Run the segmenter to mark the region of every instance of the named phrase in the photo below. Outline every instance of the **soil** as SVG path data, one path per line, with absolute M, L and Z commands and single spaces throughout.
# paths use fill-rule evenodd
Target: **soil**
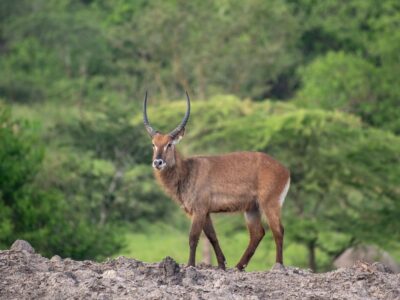
M 109 259 L 102 263 L 90 261 L 75 261 L 71 259 L 55 256 L 50 259 L 40 256 L 26 241 L 16 241 L 10 250 L 0 251 L 0 299 L 400 299 L 400 274 L 393 274 L 383 265 L 379 263 L 370 264 L 359 262 L 349 268 L 342 268 L 328 273 L 312 273 L 311 271 L 289 266 L 281 270 L 257 272 L 240 272 L 234 269 L 223 271 L 210 266 L 188 267 L 177 264 L 172 258 L 167 257 L 159 263 L 147 263 L 124 257 Z

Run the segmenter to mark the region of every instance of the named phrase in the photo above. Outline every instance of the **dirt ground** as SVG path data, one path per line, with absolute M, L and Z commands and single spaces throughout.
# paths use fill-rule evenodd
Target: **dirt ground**
M 212 267 L 202 266 L 196 268 L 179 265 L 171 258 L 167 257 L 159 263 L 147 263 L 123 257 L 108 260 L 102 263 L 87 261 L 75 261 L 68 258 L 63 259 L 58 256 L 48 259 L 36 253 L 26 241 L 16 241 L 10 250 L 0 251 L 0 299 L 400 299 L 400 274 L 391 274 L 385 266 L 379 263 L 369 264 L 360 262 L 349 268 L 345 268 L 326 273 L 315 274 L 309 271 L 293 267 L 286 267 L 286 270 L 258 272 L 240 272 L 233 269 L 222 271 Z

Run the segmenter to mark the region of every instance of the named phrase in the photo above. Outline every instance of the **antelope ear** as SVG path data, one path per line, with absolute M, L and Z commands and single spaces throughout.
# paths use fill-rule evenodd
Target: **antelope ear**
M 178 144 L 183 137 L 185 132 L 185 128 L 182 128 L 182 129 L 173 140 L 172 143 L 173 144 L 175 145 Z

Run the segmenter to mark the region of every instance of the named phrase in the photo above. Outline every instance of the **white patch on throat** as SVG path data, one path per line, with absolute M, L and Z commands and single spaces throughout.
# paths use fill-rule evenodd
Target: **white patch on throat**
M 290 185 L 290 177 L 289 177 L 287 182 L 284 188 L 279 197 L 279 201 L 281 207 L 283 204 L 289 189 Z

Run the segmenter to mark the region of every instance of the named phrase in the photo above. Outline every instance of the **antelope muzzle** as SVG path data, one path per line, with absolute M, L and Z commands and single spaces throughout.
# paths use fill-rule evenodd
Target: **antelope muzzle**
M 155 159 L 152 164 L 153 168 L 158 169 L 156 170 L 161 170 L 166 167 L 166 162 L 162 159 Z

